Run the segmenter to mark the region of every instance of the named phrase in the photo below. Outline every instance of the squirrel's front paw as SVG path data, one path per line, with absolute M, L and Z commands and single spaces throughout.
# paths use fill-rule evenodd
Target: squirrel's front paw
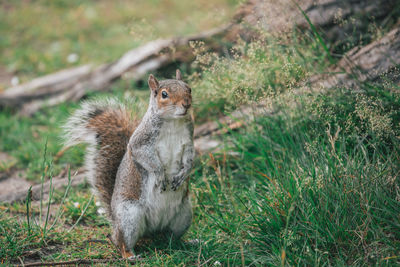
M 156 188 L 157 186 L 160 190 L 160 192 L 162 192 L 166 191 L 167 185 L 167 181 L 165 178 L 164 180 L 158 181 L 156 183 Z
M 161 181 L 161 185 L 160 188 L 161 192 L 162 192 L 166 191 L 167 185 L 167 180 L 165 179 Z
M 186 179 L 186 175 L 178 174 L 173 177 L 171 185 L 171 189 L 175 191 L 185 180 Z

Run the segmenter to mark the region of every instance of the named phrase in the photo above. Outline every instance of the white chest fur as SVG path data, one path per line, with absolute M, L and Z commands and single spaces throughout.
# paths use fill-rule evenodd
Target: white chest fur
M 189 132 L 189 128 L 186 121 L 180 120 L 171 120 L 164 123 L 160 131 L 160 135 L 157 141 L 156 148 L 160 159 L 164 167 L 166 177 L 169 181 L 173 175 L 177 174 L 180 170 L 182 166 L 182 158 L 184 151 L 185 145 L 191 145 L 192 142 L 191 137 L 191 133 Z
M 149 233 L 160 230 L 165 229 L 182 209 L 183 202 L 182 201 L 185 194 L 185 190 L 184 187 L 179 187 L 176 191 L 168 190 L 168 184 L 166 191 L 162 192 L 157 184 L 158 177 L 151 173 L 149 173 L 149 178 L 144 200 L 146 203 L 146 210 L 145 212 L 147 224 L 147 230 Z M 192 145 L 191 133 L 188 126 L 184 121 L 170 121 L 164 123 L 160 132 L 160 135 L 156 144 L 156 149 L 159 157 L 164 167 L 166 178 L 171 181 L 172 177 L 180 171 L 182 167 L 182 162 L 183 154 L 187 145 Z

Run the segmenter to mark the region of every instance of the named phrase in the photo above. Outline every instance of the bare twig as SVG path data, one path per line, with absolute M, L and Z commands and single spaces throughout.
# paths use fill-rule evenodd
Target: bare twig
M 18 266 L 23 266 L 27 267 L 38 266 L 63 266 L 74 265 L 89 264 L 89 265 L 105 263 L 112 264 L 110 263 L 125 262 L 134 263 L 138 260 L 136 259 L 132 259 L 134 260 L 119 258 L 121 259 L 76 259 L 67 261 L 53 262 L 37 262 L 24 264 L 23 262 L 21 265 L 15 265 Z

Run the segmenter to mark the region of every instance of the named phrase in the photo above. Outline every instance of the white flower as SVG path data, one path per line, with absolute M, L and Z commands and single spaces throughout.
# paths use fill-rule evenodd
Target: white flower
M 11 85 L 13 86 L 17 86 L 19 83 L 19 78 L 17 76 L 13 76 L 11 80 Z
M 101 206 L 101 202 L 99 201 L 98 201 L 94 204 L 98 207 Z
M 222 265 L 221 262 L 217 261 L 215 261 L 213 265 L 214 266 L 221 266 Z
M 76 53 L 72 53 L 68 55 L 67 60 L 68 63 L 74 63 L 78 61 L 79 57 Z
M 105 212 L 106 212 L 104 208 L 103 209 L 102 207 L 98 209 L 97 212 L 100 216 L 101 215 L 105 214 Z
M 75 208 L 80 208 L 80 203 L 78 202 L 74 202 L 73 204 Z

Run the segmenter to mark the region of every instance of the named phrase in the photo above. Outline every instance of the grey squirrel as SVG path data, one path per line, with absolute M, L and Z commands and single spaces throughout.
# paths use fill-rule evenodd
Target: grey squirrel
M 191 225 L 192 215 L 191 203 L 189 198 L 188 177 L 192 167 L 195 153 L 193 143 L 193 118 L 191 112 L 191 88 L 182 80 L 180 71 L 176 70 L 176 79 L 163 80 L 159 82 L 153 75 L 149 76 L 148 83 L 150 90 L 150 100 L 148 109 L 140 122 L 131 116 L 125 107 L 116 100 L 96 101 L 85 102 L 68 120 L 65 126 L 65 133 L 66 145 L 70 146 L 80 143 L 88 143 L 85 164 L 88 171 L 88 179 L 95 192 L 100 199 L 112 224 L 112 234 L 111 239 L 120 250 L 123 257 L 134 257 L 133 249 L 139 238 L 158 232 L 170 232 L 176 238 L 181 237 Z

